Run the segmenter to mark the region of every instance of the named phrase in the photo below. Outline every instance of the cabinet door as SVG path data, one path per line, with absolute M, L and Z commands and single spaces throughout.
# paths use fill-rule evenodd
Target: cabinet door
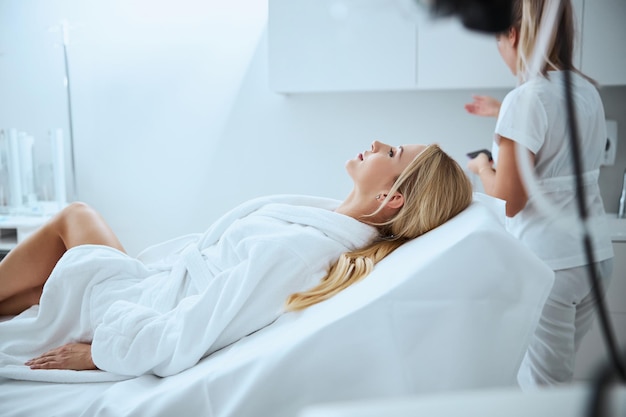
M 414 15 L 386 0 L 269 0 L 268 26 L 269 76 L 271 89 L 278 92 L 365 91 L 415 89 L 415 35 L 416 27 Z
M 450 89 L 511 88 L 515 86 L 516 79 L 501 58 L 497 48 L 495 35 L 476 32 L 464 28 L 457 18 L 444 18 L 432 19 L 428 16 L 423 16 L 418 20 L 417 41 L 417 84 L 419 89 Z
M 626 47 L 623 43 L 626 39 L 626 26 L 623 22 L 626 18 L 626 0 L 589 0 L 584 3 L 582 42 L 582 71 L 603 85 L 626 85 Z

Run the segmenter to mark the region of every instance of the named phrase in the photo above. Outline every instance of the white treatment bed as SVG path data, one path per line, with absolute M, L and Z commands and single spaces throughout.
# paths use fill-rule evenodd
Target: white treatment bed
M 552 271 L 503 229 L 503 203 L 477 194 L 471 206 L 449 222 L 398 249 L 379 264 L 369 277 L 331 299 L 299 313 L 285 314 L 269 326 L 205 358 L 197 365 L 179 374 L 165 378 L 148 375 L 116 382 L 54 383 L 0 378 L 0 416 L 193 416 L 222 417 L 268 416 L 277 417 L 297 416 L 301 409 L 311 404 L 418 395 L 428 393 L 515 386 L 517 370 L 553 281 Z

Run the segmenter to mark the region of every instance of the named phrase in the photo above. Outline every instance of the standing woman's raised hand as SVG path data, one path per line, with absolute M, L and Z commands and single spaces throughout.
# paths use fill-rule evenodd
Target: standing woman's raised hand
M 498 100 L 494 98 L 489 96 L 477 95 L 473 95 L 473 102 L 466 104 L 465 107 L 466 111 L 474 115 L 489 117 L 496 117 L 498 116 L 501 104 Z

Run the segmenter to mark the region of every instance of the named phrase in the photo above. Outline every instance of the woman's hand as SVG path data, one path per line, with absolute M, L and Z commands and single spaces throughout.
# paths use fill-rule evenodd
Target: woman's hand
M 492 169 L 492 163 L 488 158 L 487 154 L 481 152 L 479 155 L 469 161 L 467 165 L 468 169 L 475 174 L 479 175 L 485 169 Z
M 79 370 L 89 370 L 98 369 L 92 361 L 91 350 L 91 345 L 83 343 L 71 343 L 51 350 L 24 363 L 32 369 L 56 369 Z
M 479 95 L 472 96 L 474 101 L 465 105 L 465 110 L 474 115 L 490 117 L 496 117 L 498 116 L 501 104 L 498 100 L 492 97 Z

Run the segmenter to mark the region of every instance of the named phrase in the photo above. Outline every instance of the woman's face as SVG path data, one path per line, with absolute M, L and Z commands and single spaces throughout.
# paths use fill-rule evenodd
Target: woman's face
M 511 29 L 506 33 L 496 35 L 497 45 L 498 50 L 502 58 L 505 63 L 509 68 L 514 75 L 517 75 L 517 33 L 515 29 Z
M 414 144 L 398 146 L 393 146 L 377 141 L 373 141 L 370 149 L 358 154 L 354 159 L 347 161 L 346 166 L 346 170 L 353 180 L 357 188 L 363 192 L 375 195 L 389 189 L 395 180 L 416 156 L 427 147 L 426 146 Z

